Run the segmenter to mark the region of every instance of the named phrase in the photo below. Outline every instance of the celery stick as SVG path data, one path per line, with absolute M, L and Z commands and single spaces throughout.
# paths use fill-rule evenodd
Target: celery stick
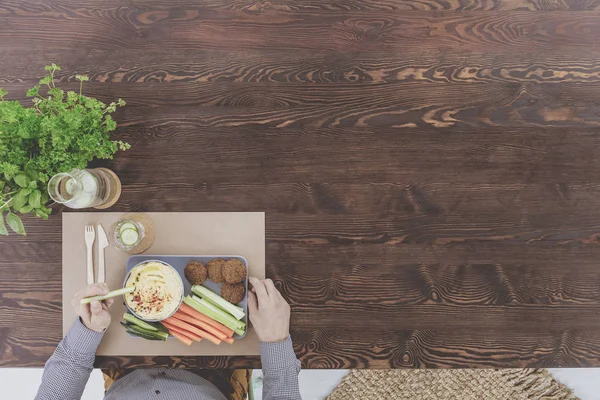
M 106 295 L 83 298 L 81 301 L 82 306 L 83 305 L 91 303 L 93 301 L 102 301 L 110 298 L 115 297 L 133 292 L 135 288 L 134 286 L 130 286 L 132 287 L 128 287 L 112 291 L 106 294 Z
M 191 291 L 206 300 L 235 317 L 236 319 L 240 320 L 244 318 L 245 314 L 242 308 L 235 305 L 227 301 L 215 293 L 208 289 L 200 285 L 195 285 L 191 287 Z
M 244 323 L 235 319 L 219 309 L 213 306 L 212 307 L 208 307 L 200 303 L 202 300 L 196 297 L 187 296 L 184 300 L 184 302 L 195 309 L 199 312 L 237 332 L 244 332 Z
M 197 311 L 235 331 L 237 334 L 242 335 L 245 333 L 245 323 L 241 322 L 230 316 L 225 313 L 219 309 L 213 306 L 208 307 L 198 301 L 190 296 L 186 296 L 183 301 L 186 304 L 197 310 Z M 214 310 L 218 310 L 215 312 Z
M 192 306 L 196 309 L 200 307 L 200 303 L 198 302 L 200 299 L 194 296 L 193 298 L 190 294 L 185 298 L 188 299 L 190 304 L 187 304 Z
M 198 299 L 197 301 L 203 309 L 210 310 L 211 313 L 219 315 L 226 320 L 231 324 L 235 326 L 239 326 L 241 328 L 245 327 L 245 323 L 242 321 L 236 319 L 226 312 L 222 310 L 218 307 L 209 302 L 205 299 Z
M 198 306 L 199 305 L 197 301 L 193 299 L 191 295 L 187 295 L 189 296 L 185 296 L 183 300 L 184 303 L 189 305 L 196 309 Z
M 216 320 L 214 316 L 218 318 L 217 322 L 220 322 L 225 325 L 232 329 L 237 328 L 243 328 L 245 325 L 245 323 L 236 319 L 224 311 L 208 302 L 207 301 L 196 296 L 190 296 L 191 302 L 197 310 L 206 315 Z M 220 321 L 228 322 L 226 324 Z M 206 314 L 207 312 L 211 315 Z

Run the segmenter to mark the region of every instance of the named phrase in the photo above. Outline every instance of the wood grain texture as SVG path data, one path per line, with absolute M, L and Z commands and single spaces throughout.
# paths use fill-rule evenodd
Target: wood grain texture
M 15 49 L 18 42 L 28 42 L 35 48 L 101 47 L 116 50 L 152 50 L 158 46 L 183 51 L 202 49 L 220 50 L 261 49 L 267 42 L 270 49 L 299 49 L 355 52 L 420 51 L 427 45 L 431 51 L 472 51 L 479 48 L 527 51 L 534 49 L 558 51 L 565 49 L 584 49 L 595 45 L 600 28 L 598 23 L 600 15 L 595 12 L 558 11 L 554 12 L 504 11 L 477 12 L 469 11 L 445 14 L 428 11 L 411 12 L 365 11 L 332 12 L 314 11 L 274 11 L 248 12 L 241 10 L 208 10 L 198 7 L 153 8 L 147 4 L 141 9 L 134 7 L 110 7 L 105 9 L 88 6 L 77 10 L 52 4 L 27 8 L 28 2 L 0 4 L 0 14 L 6 23 L 0 29 L 0 39 L 11 41 L 5 46 Z M 79 32 L 75 36 L 64 32 Z M 316 37 L 328 40 L 310 40 Z
M 436 52 L 425 49 L 418 52 L 407 52 L 398 57 L 386 52 L 350 54 L 343 52 L 334 52 L 293 50 L 245 49 L 222 52 L 218 50 L 179 51 L 166 49 L 159 54 L 129 49 L 112 51 L 50 48 L 43 51 L 50 60 L 62 60 L 63 74 L 57 78 L 61 82 L 75 82 L 75 74 L 86 73 L 92 82 L 113 83 L 169 83 L 173 82 L 198 83 L 231 82 L 260 83 L 309 83 L 320 84 L 339 83 L 374 84 L 400 82 L 476 83 L 481 82 L 527 83 L 596 82 L 600 81 L 600 66 L 596 55 L 566 48 L 558 54 L 535 50 L 515 53 L 509 49 L 505 52 Z M 0 54 L 4 60 L 15 57 L 27 59 L 27 63 L 20 71 L 13 71 L 8 64 L 0 64 L 0 83 L 4 84 L 22 81 L 35 82 L 39 79 L 39 72 L 48 61 L 12 48 L 0 48 Z M 103 86 L 95 85 L 90 90 L 101 90 Z
M 118 157 L 111 166 L 124 172 L 124 183 L 155 183 L 158 179 L 171 183 L 167 177 L 178 178 L 175 182 L 214 183 L 226 182 L 239 184 L 249 182 L 270 183 L 300 182 L 323 183 L 369 182 L 374 183 L 396 182 L 402 184 L 447 182 L 451 183 L 498 184 L 509 182 L 520 184 L 537 183 L 555 185 L 568 183 L 585 184 L 598 178 L 598 160 L 595 156 L 598 144 L 596 129 L 583 128 L 579 130 L 538 128 L 470 128 L 460 129 L 414 128 L 408 129 L 378 128 L 310 128 L 263 129 L 257 126 L 242 128 L 231 127 L 210 129 L 201 126 L 196 113 L 188 117 L 164 113 L 157 110 L 155 114 L 147 114 L 147 125 L 161 125 L 154 128 L 143 126 L 124 130 L 124 137 L 136 146 L 130 153 L 144 162 L 132 163 L 126 158 Z M 183 157 L 189 157 L 201 173 L 190 177 L 186 170 L 173 167 L 173 163 Z M 143 163 L 150 161 L 161 170 L 165 179 L 158 176 Z M 197 148 L 208 148 L 212 150 L 209 156 L 195 157 Z M 166 146 L 178 150 L 171 154 L 161 152 Z M 141 123 L 140 115 L 130 110 L 129 114 Z
M 75 73 L 91 76 L 85 92 L 106 101 L 122 96 L 129 104 L 117 113 L 117 137 L 133 144 L 132 150 L 91 165 L 112 167 L 123 181 L 123 194 L 113 211 L 266 211 L 267 272 L 292 306 L 292 335 L 297 353 L 305 368 L 600 367 L 600 139 L 600 2 L 593 0 L 349 0 L 183 1 L 7 0 L 0 2 L 0 86 L 10 91 L 8 98 L 29 102 L 22 94 L 38 80 L 44 66 L 52 61 L 64 67 L 57 79 L 67 90 L 76 88 Z M 0 239 L 0 366 L 42 366 L 61 338 L 61 207 L 46 221 L 24 218 L 29 236 Z M 260 367 L 259 357 L 100 357 L 96 367 Z
M 598 0 L 382 0 L 338 0 L 326 2 L 321 2 L 317 0 L 303 0 L 299 1 L 281 0 L 230 0 L 224 1 L 210 0 L 192 3 L 195 8 L 206 10 L 240 10 L 252 12 L 269 10 L 282 11 L 363 11 L 375 10 L 388 11 L 437 11 L 480 10 L 484 11 L 499 10 L 513 11 L 518 10 L 545 11 L 559 11 L 563 10 L 590 11 L 600 8 Z M 33 0 L 8 0 L 4 2 L 7 10 L 27 9 L 50 14 L 57 11 L 89 12 L 90 4 L 89 0 L 47 0 L 41 4 Z M 164 0 L 158 3 L 151 3 L 135 1 L 124 3 L 120 0 L 108 0 L 98 4 L 94 4 L 95 8 L 104 10 L 125 7 L 131 4 L 135 5 L 137 9 L 145 10 L 149 7 L 162 10 L 166 9 L 192 6 L 188 0 Z M 24 2 L 27 6 L 23 7 Z
M 313 304 L 352 307 L 365 303 L 384 306 L 439 305 L 496 305 L 501 306 L 524 305 L 594 305 L 600 300 L 596 289 L 599 283 L 598 271 L 592 266 L 582 266 L 573 271 L 563 267 L 574 257 L 592 264 L 598 257 L 598 251 L 557 249 L 550 245 L 497 244 L 492 242 L 476 246 L 461 244 L 449 246 L 411 245 L 398 246 L 382 245 L 362 245 L 358 246 L 330 245 L 327 250 L 315 251 L 313 245 L 287 245 L 273 244 L 268 247 L 269 262 L 267 270 L 277 286 L 282 290 L 293 305 Z M 362 290 L 355 290 L 358 285 Z

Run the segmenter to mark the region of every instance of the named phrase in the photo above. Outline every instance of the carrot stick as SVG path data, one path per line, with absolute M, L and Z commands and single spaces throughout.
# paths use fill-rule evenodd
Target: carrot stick
M 222 340 L 226 338 L 226 334 L 211 326 L 188 315 L 184 313 L 177 312 L 172 316 L 185 322 L 187 322 L 200 328 L 209 333 Z
M 209 333 L 222 340 L 227 337 L 224 333 L 213 327 L 186 314 L 181 312 L 176 312 L 173 317 L 193 325 Z
M 181 335 L 183 335 L 197 342 L 201 341 L 202 339 L 201 337 L 194 334 L 193 333 L 177 327 L 167 323 L 165 323 L 165 325 L 169 331 L 171 334 L 171 332 L 175 332 Z
M 177 319 L 173 317 L 170 317 L 163 321 L 165 321 L 168 323 L 181 328 L 185 330 L 193 333 L 199 336 L 207 339 L 217 345 L 221 343 L 221 340 L 209 333 L 201 330 L 186 322 Z
M 183 302 L 178 310 L 186 314 L 215 328 L 222 332 L 228 337 L 233 337 L 234 331 L 217 322 L 196 310 L 190 306 L 184 303 Z
M 233 330 L 223 325 L 209 317 L 201 313 L 190 306 L 184 303 L 182 303 L 181 307 L 177 310 L 207 324 L 224 333 L 226 336 L 231 337 L 233 336 L 234 332 Z
M 188 346 L 189 346 L 192 344 L 192 340 L 186 336 L 173 331 L 172 333 L 170 330 L 170 334 L 171 334 L 179 340 Z
M 234 339 L 230 337 L 226 337 L 228 338 L 223 339 L 223 341 L 229 344 L 233 344 L 234 343 Z
M 193 340 L 194 341 L 201 341 L 198 339 L 202 339 L 200 337 L 192 333 L 181 328 L 165 322 L 163 325 L 168 329 L 170 333 L 173 331 L 180 334 L 185 336 Z
M 166 324 L 172 325 L 192 334 L 193 335 L 198 337 L 205 338 L 214 343 L 218 345 L 221 343 L 221 340 L 213 335 L 185 322 L 178 320 L 173 317 L 172 316 Z
M 193 341 L 192 334 L 180 328 L 178 328 L 167 323 L 163 323 L 164 327 L 168 330 L 171 335 L 172 331 L 187 338 Z

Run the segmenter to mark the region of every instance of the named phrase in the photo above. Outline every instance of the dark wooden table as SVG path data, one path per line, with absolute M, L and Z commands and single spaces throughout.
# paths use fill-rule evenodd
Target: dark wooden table
M 299 357 L 307 368 L 498 367 L 549 367 L 600 366 L 600 2 L 596 0 L 335 0 L 210 1 L 158 0 L 1 0 L 0 5 L 0 86 L 10 91 L 9 99 L 21 99 L 51 61 L 64 67 L 58 79 L 65 88 L 76 88 L 75 73 L 91 76 L 85 93 L 108 101 L 122 96 L 129 104 L 116 115 L 120 126 L 115 136 L 131 143 L 132 149 L 109 162 L 98 162 L 117 171 L 125 187 L 115 211 L 267 211 L 267 272 L 293 306 L 292 334 Z M 47 221 L 27 219 L 28 237 L 0 238 L 0 366 L 42 366 L 61 338 L 61 209 Z M 259 358 L 102 358 L 96 364 L 103 367 L 153 365 L 221 367 L 259 366 Z

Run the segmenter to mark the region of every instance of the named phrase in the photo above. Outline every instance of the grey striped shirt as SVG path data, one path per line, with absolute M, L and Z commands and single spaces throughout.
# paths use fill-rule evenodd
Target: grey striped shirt
M 104 334 L 89 330 L 78 319 L 66 336 L 59 344 L 55 352 L 46 363 L 41 383 L 36 400 L 80 400 L 92 369 L 96 350 Z M 153 399 L 226 400 L 225 396 L 212 384 L 201 377 L 191 372 L 177 369 L 139 369 L 125 376 L 114 383 L 106 394 L 104 400 L 114 400 L 121 399 L 132 400 Z M 290 337 L 283 342 L 277 343 L 261 343 L 261 358 L 263 370 L 263 400 L 301 400 L 298 383 L 298 374 L 300 370 L 300 363 L 296 358 Z

